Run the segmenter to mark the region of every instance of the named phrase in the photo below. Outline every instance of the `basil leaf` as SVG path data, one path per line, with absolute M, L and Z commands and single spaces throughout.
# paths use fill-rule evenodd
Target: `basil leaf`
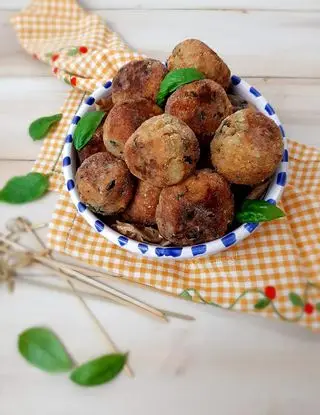
M 100 124 L 106 112 L 100 111 L 96 111 L 94 112 L 90 112 L 85 114 L 80 120 L 77 126 L 74 134 L 74 138 L 73 142 L 76 150 L 81 150 L 89 142 L 93 135 L 96 130 Z
M 269 305 L 271 300 L 269 298 L 265 297 L 266 298 L 262 298 L 259 300 L 257 302 L 254 306 L 254 308 L 260 310 L 265 308 Z
M 43 194 L 47 192 L 49 185 L 49 177 L 40 173 L 30 173 L 24 176 L 16 176 L 10 179 L 6 184 L 0 191 L 0 201 L 2 201 L 13 204 L 17 204 L 29 202 L 40 198 Z
M 194 68 L 181 68 L 172 71 L 168 73 L 162 81 L 157 95 L 156 101 L 159 106 L 163 106 L 165 102 L 167 97 L 182 85 L 190 83 L 194 81 L 204 79 L 205 77 L 201 72 Z
M 280 218 L 285 216 L 285 213 L 278 207 L 263 200 L 247 200 L 243 204 L 241 210 L 236 214 L 236 218 L 238 222 L 243 223 L 251 222 L 252 223 L 256 223 L 274 220 L 275 219 Z
M 94 386 L 106 383 L 110 381 L 118 375 L 122 370 L 126 362 L 127 358 L 127 354 L 109 354 L 90 361 L 76 368 L 71 374 L 70 379 L 75 383 L 82 386 Z
M 20 353 L 28 362 L 42 370 L 49 372 L 62 372 L 71 370 L 74 365 L 70 357 L 61 342 L 51 330 L 39 327 L 34 327 L 23 332 L 19 335 L 18 344 L 18 348 Z
M 317 311 L 319 311 L 320 313 L 320 302 L 316 303 L 315 308 L 316 306 Z
M 59 121 L 60 121 L 62 117 L 61 113 L 50 116 L 42 117 L 32 122 L 29 127 L 29 134 L 34 141 L 39 140 L 45 137 L 48 133 L 51 127 Z
M 303 307 L 304 305 L 304 303 L 301 297 L 297 294 L 293 292 L 290 292 L 289 294 L 289 298 L 292 304 L 295 306 Z

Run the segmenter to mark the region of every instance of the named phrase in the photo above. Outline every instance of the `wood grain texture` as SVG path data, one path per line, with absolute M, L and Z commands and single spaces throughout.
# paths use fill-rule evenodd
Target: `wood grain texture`
M 82 0 L 78 2 L 87 9 L 174 9 L 223 9 L 230 10 L 234 9 L 243 10 L 278 10 L 282 11 L 303 10 L 320 10 L 320 5 L 318 0 L 235 0 L 164 0 L 160 1 L 146 0 Z M 19 10 L 27 4 L 26 0 L 1 0 L 0 5 L 0 9 L 5 10 Z
M 302 12 L 251 11 L 244 13 L 239 11 L 169 10 L 97 10 L 96 12 L 135 49 L 139 50 L 152 57 L 165 59 L 176 44 L 184 38 L 193 37 L 203 40 L 216 50 L 228 63 L 233 72 L 244 76 L 271 77 L 320 77 L 320 54 L 315 52 L 320 50 L 320 13 Z M 31 58 L 26 56 L 18 44 L 13 31 L 8 22 L 11 12 L 1 12 L 0 17 L 0 38 L 7 40 L 1 45 L 0 56 L 1 63 L 0 76 L 20 76 L 51 75 L 49 69 L 43 65 L 35 65 Z M 147 37 L 146 33 L 153 33 Z

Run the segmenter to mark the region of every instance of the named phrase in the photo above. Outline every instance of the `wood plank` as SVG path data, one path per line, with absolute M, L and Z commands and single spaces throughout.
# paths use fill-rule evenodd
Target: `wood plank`
M 66 96 L 67 86 L 55 79 L 41 78 L 0 78 L 0 86 L 2 93 L 0 97 L 0 123 L 3 132 L 0 136 L 0 159 L 13 159 L 32 160 L 36 158 L 42 144 L 41 141 L 34 143 L 28 135 L 28 126 L 30 122 L 41 116 L 58 112 Z M 296 140 L 315 146 L 320 146 L 319 134 L 320 126 L 320 80 L 268 79 L 257 78 L 248 80 L 266 96 L 277 110 L 286 130 L 288 135 Z
M 196 37 L 206 42 L 218 51 L 224 58 L 234 72 L 245 76 L 270 77 L 319 77 L 320 71 L 320 54 L 314 52 L 320 50 L 320 13 L 302 12 L 251 11 L 244 13 L 239 11 L 169 10 L 99 10 L 96 12 L 109 23 L 110 27 L 120 33 L 123 37 L 133 48 L 138 49 L 150 56 L 165 59 L 177 42 L 188 37 Z M 51 71 L 42 64 L 33 62 L 31 58 L 27 58 L 15 38 L 14 33 L 8 22 L 11 12 L 1 12 L 0 17 L 0 39 L 7 39 L 2 45 L 0 56 L 1 61 L 0 76 L 29 76 L 42 74 L 49 75 Z
M 68 86 L 54 78 L 37 78 L 0 78 L 0 82 L 2 93 L 0 96 L 0 125 L 2 125 L 0 159 L 12 159 L 35 160 L 42 145 L 42 141 L 38 141 L 34 142 L 28 135 L 28 126 L 33 120 L 42 116 L 58 113 L 65 99 Z
M 83 0 L 79 2 L 85 9 L 172 9 L 232 9 L 277 10 L 320 10 L 320 5 L 318 0 L 271 0 L 267 1 L 263 0 L 199 0 L 196 1 L 192 0 L 162 0 L 161 2 L 153 0 L 103 0 Z M 26 6 L 30 2 L 25 0 L 2 0 L 0 6 L 4 10 L 18 10 Z

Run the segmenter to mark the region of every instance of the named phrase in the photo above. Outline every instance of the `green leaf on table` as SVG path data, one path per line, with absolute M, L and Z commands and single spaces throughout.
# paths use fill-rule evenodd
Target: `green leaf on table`
M 169 72 L 164 78 L 161 83 L 157 96 L 156 101 L 159 106 L 163 106 L 168 96 L 171 94 L 182 85 L 190 83 L 194 81 L 200 80 L 205 78 L 204 74 L 194 68 L 181 68 Z
M 304 306 L 304 302 L 302 298 L 297 294 L 293 292 L 290 292 L 289 294 L 289 298 L 292 304 L 295 306 L 303 307 Z
M 24 176 L 16 176 L 10 179 L 0 191 L 0 201 L 1 201 L 13 204 L 19 204 L 29 202 L 40 198 L 43 194 L 47 192 L 49 185 L 49 177 L 40 173 L 35 173 L 31 172 Z
M 108 355 L 104 355 L 100 357 L 83 364 L 80 366 L 74 369 L 69 378 L 75 383 L 82 386 L 94 386 L 103 384 L 108 382 L 115 378 L 122 370 L 127 360 L 127 354 L 110 354 Z
M 192 300 L 192 296 L 190 294 L 187 290 L 184 290 L 184 291 L 180 293 L 180 297 L 185 299 L 188 300 Z
M 317 304 L 316 302 L 315 308 L 316 306 L 316 310 L 320 312 L 320 302 L 319 302 Z
M 73 142 L 75 147 L 78 151 L 85 147 L 92 137 L 94 133 L 100 124 L 106 112 L 100 111 L 95 111 L 91 112 L 85 114 L 80 120 L 75 130 Z
M 252 223 L 256 223 L 274 220 L 285 216 L 285 213 L 278 207 L 263 200 L 245 200 L 241 208 L 241 210 L 236 213 L 236 218 L 238 222 L 243 223 L 251 222 Z
M 35 327 L 26 330 L 19 335 L 18 344 L 18 348 L 20 353 L 28 362 L 42 370 L 49 372 L 63 372 L 71 370 L 74 366 L 73 362 L 60 341 L 54 333 L 48 329 L 39 327 Z
M 61 120 L 62 116 L 61 112 L 60 114 L 55 114 L 51 116 L 47 116 L 39 118 L 32 122 L 29 127 L 29 134 L 34 141 L 43 139 L 48 133 L 52 126 Z
M 255 305 L 254 306 L 255 309 L 260 310 L 265 308 L 270 304 L 271 300 L 268 298 L 267 297 L 259 299 Z

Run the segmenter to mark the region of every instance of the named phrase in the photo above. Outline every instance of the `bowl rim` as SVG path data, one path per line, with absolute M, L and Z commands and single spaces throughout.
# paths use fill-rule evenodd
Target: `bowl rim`
M 112 89 L 112 79 L 100 86 L 81 103 L 69 126 L 62 154 L 62 165 L 66 188 L 78 212 L 97 233 L 116 245 L 134 254 L 155 259 L 190 259 L 215 254 L 230 248 L 251 235 L 262 224 L 250 223 L 245 223 L 220 238 L 205 243 L 181 247 L 177 246 L 171 247 L 166 247 L 145 242 L 139 242 L 123 235 L 114 230 L 104 223 L 80 200 L 75 183 L 76 162 L 75 151 L 73 144 L 73 134 L 78 123 L 83 115 L 95 108 L 94 103 L 102 98 L 110 97 Z M 281 160 L 265 195 L 264 200 L 275 205 L 280 199 L 287 181 L 288 165 L 288 148 L 284 129 L 275 111 L 268 101 L 258 90 L 236 75 L 231 75 L 231 81 L 234 92 L 252 104 L 261 112 L 273 120 L 279 127 L 283 138 L 284 146 L 283 156 Z

